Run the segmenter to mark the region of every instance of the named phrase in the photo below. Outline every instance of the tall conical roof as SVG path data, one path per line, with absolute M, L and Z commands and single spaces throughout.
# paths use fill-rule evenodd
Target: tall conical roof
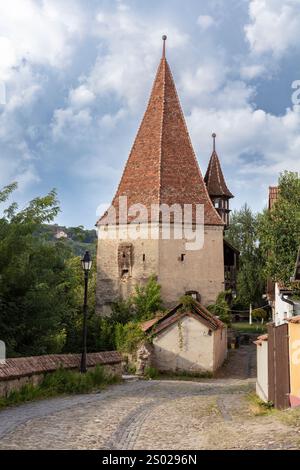
M 143 204 L 149 209 L 152 204 L 165 204 L 169 205 L 176 204 L 204 204 L 204 219 L 206 225 L 224 225 L 220 217 L 212 204 L 195 155 L 188 132 L 171 72 L 165 56 L 165 36 L 164 41 L 163 54 L 156 75 L 148 105 L 129 156 L 120 182 L 112 204 L 118 211 L 119 196 L 127 196 L 128 207 L 134 204 Z
M 207 186 L 208 192 L 211 197 L 220 197 L 225 196 L 229 198 L 234 198 L 233 194 L 229 190 L 226 184 L 217 152 L 216 153 L 215 142 L 216 134 L 212 134 L 213 140 L 213 150 L 204 180 Z

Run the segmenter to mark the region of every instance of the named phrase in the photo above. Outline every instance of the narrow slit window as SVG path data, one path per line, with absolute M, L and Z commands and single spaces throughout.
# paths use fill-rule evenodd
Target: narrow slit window
M 185 259 L 185 254 L 181 254 L 181 261 L 182 263 Z
M 143 262 L 145 262 L 146 258 L 145 254 L 143 254 Z

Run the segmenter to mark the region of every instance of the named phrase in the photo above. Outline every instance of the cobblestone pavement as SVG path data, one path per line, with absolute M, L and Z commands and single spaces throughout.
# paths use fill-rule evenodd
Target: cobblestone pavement
M 222 368 L 217 371 L 216 376 L 218 378 L 238 378 L 242 379 L 249 378 L 256 378 L 256 348 L 252 342 L 251 344 L 247 345 L 242 345 L 236 350 L 228 350 L 228 357 L 224 364 Z M 255 335 L 253 341 L 257 336 Z
M 110 387 L 102 393 L 52 399 L 23 405 L 0 412 L 0 449 L 236 449 L 281 449 L 300 448 L 300 430 L 283 424 L 275 415 L 255 416 L 250 412 L 246 394 L 254 388 L 254 378 L 217 378 L 198 381 L 161 380 L 145 381 L 131 381 Z M 245 354 L 245 350 L 241 349 L 238 355 Z

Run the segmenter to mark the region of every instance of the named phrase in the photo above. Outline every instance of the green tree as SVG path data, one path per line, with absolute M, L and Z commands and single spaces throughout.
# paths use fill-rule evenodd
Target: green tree
M 149 318 L 153 316 L 157 311 L 161 309 L 162 305 L 161 292 L 161 286 L 157 283 L 156 276 L 152 275 L 148 281 L 145 285 L 138 285 L 136 286 L 134 295 L 132 297 L 132 303 L 135 313 L 136 319 L 140 320 L 144 320 Z
M 260 305 L 262 301 L 262 295 L 265 290 L 265 279 L 264 270 L 265 258 L 260 247 L 258 237 L 258 216 L 254 214 L 246 204 L 238 211 L 234 211 L 231 217 L 231 222 L 226 234 L 226 239 L 240 251 L 240 263 L 237 282 L 237 288 L 238 296 L 235 303 L 243 308 L 247 308 L 250 303 Z
M 285 172 L 280 175 L 279 182 L 279 196 L 271 211 L 267 210 L 259 216 L 259 232 L 260 246 L 266 260 L 264 271 L 266 276 L 276 281 L 281 281 L 288 285 L 293 273 L 297 254 L 300 243 L 300 179 L 297 173 Z
M 66 281 L 65 260 L 71 253 L 60 243 L 51 246 L 42 239 L 36 236 L 36 232 L 43 223 L 50 222 L 57 215 L 59 208 L 55 190 L 44 197 L 35 198 L 23 209 L 19 211 L 15 203 L 10 204 L 4 211 L 0 221 L 0 337 L 6 342 L 8 354 L 37 354 L 55 352 L 63 347 L 65 339 L 65 331 L 62 325 L 61 318 L 65 315 L 67 307 L 65 299 L 64 286 Z M 0 193 L 0 201 L 4 204 L 16 188 L 16 183 L 4 188 Z
M 268 313 L 262 308 L 257 308 L 252 311 L 252 319 L 259 321 L 261 321 L 261 323 L 264 323 L 265 319 L 266 321 L 268 317 Z
M 208 310 L 214 315 L 218 317 L 222 322 L 228 325 L 232 324 L 231 323 L 231 319 L 230 308 L 226 299 L 227 292 L 224 291 L 219 293 L 217 298 L 215 304 L 208 306 Z
M 84 284 L 83 279 L 83 271 L 81 265 L 81 257 L 73 256 L 66 259 L 65 264 L 66 277 L 64 286 L 65 298 L 68 308 L 62 320 L 66 333 L 66 341 L 64 347 L 64 352 L 77 352 L 81 351 L 82 343 L 83 313 Z M 99 342 L 96 338 L 96 336 L 99 325 L 95 320 L 96 283 L 96 263 L 92 263 L 92 268 L 89 274 L 88 291 L 88 351 L 96 351 L 96 346 Z

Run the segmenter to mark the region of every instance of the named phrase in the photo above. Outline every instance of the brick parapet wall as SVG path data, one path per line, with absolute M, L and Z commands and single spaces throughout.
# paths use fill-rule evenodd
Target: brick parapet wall
M 79 370 L 81 354 L 65 354 L 63 355 L 49 355 L 6 359 L 4 364 L 0 364 L 0 397 L 7 396 L 11 391 L 20 389 L 24 385 L 30 383 L 37 386 L 43 379 L 45 374 L 53 372 L 62 367 L 71 370 Z M 103 366 L 108 373 L 121 377 L 122 373 L 122 356 L 116 351 L 107 351 L 109 352 L 91 353 L 87 355 L 87 368 L 93 368 L 98 365 Z

